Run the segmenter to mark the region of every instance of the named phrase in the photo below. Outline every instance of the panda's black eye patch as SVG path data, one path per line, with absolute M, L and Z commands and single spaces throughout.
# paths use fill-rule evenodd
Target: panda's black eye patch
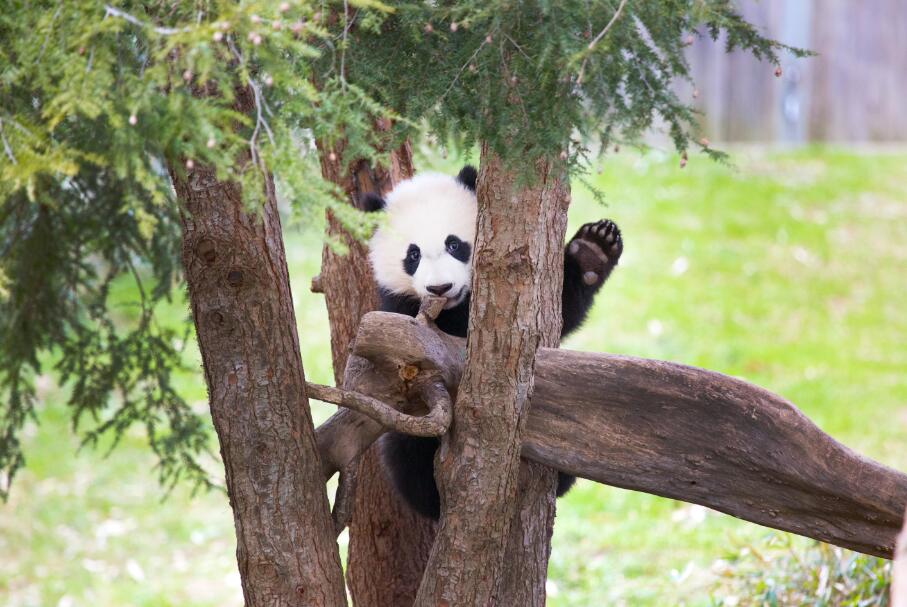
M 445 243 L 446 251 L 454 258 L 464 263 L 468 262 L 471 254 L 471 245 L 454 235 L 450 235 L 446 238 Z
M 407 250 L 406 256 L 403 261 L 403 267 L 405 272 L 410 276 L 414 275 L 419 265 L 421 258 L 421 250 L 416 244 L 410 244 Z

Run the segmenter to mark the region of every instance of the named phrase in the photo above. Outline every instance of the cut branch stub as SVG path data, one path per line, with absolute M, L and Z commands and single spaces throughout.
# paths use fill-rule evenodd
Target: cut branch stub
M 422 299 L 417 316 L 417 320 L 426 325 L 432 324 L 437 318 L 443 309 L 447 301 L 446 297 L 438 297 L 429 295 Z
M 381 369 L 393 372 L 407 364 L 423 370 L 438 371 L 446 387 L 452 391 L 457 390 L 465 361 L 465 340 L 445 334 L 435 328 L 410 317 L 386 312 L 371 312 L 364 317 L 354 342 L 353 354 L 368 360 Z M 388 341 L 398 340 L 392 349 L 387 348 Z M 363 322 L 366 317 L 370 322 Z
M 829 437 L 785 399 L 738 379 L 674 363 L 612 355 L 584 353 L 542 348 L 537 354 L 534 389 L 522 456 L 593 481 L 700 504 L 765 526 L 785 530 L 874 555 L 891 558 L 907 500 L 907 476 L 861 456 Z M 465 340 L 445 335 L 406 316 L 377 312 L 364 316 L 347 370 L 348 387 L 406 410 L 406 384 L 395 371 L 405 364 L 438 371 L 449 389 L 455 388 L 462 370 Z M 353 412 L 341 411 L 316 431 L 325 469 L 337 469 L 366 448 L 385 430 L 375 421 L 349 418 Z

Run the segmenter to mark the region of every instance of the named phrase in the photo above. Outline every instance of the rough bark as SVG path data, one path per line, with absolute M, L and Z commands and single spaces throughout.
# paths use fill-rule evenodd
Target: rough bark
M 199 166 L 184 179 L 172 172 L 177 195 L 184 207 L 182 257 L 209 396 L 211 411 L 226 471 L 226 481 L 237 533 L 237 557 L 246 605 L 293 605 L 338 606 L 347 604 L 341 567 L 332 527 L 308 403 L 278 212 L 271 179 L 267 179 L 265 204 L 260 214 L 245 213 L 238 185 L 218 181 L 212 171 Z M 251 100 L 243 98 L 241 110 L 251 110 Z
M 536 357 L 534 390 L 522 450 L 522 456 L 597 482 L 700 504 L 743 519 L 891 559 L 907 501 L 907 475 L 860 456 L 821 431 L 791 403 L 763 389 L 722 374 L 668 362 L 621 356 L 540 348 Z M 377 312 L 364 316 L 350 362 L 349 387 L 408 410 L 406 382 L 395 371 L 406 365 L 440 373 L 449 389 L 458 386 L 463 368 L 464 340 L 438 333 L 406 316 Z M 343 437 L 344 446 L 323 451 L 324 466 L 332 470 L 342 466 L 351 453 L 367 448 L 382 431 L 343 421 L 340 414 L 318 429 L 319 445 L 324 431 Z
M 434 523 L 413 513 L 394 493 L 380 467 L 376 449 L 372 449 L 362 455 L 359 467 L 358 482 L 349 531 L 347 582 L 355 605 L 410 606 L 413 601 L 434 536 Z M 338 222 L 328 214 L 328 233 L 348 246 L 348 253 L 342 257 L 326 246 L 323 251 L 319 290 L 324 293 L 329 315 L 334 373 L 336 384 L 341 386 L 350 344 L 356 333 L 362 314 L 377 307 L 377 295 L 367 258 L 367 247 L 344 232 Z M 357 204 L 361 194 L 369 191 L 387 193 L 396 183 L 413 175 L 411 146 L 407 143 L 390 154 L 390 167 L 371 167 L 362 160 L 347 166 L 341 165 L 342 150 L 336 150 L 332 159 L 329 151 L 321 150 L 322 176 L 342 187 L 352 205 Z
M 504 558 L 505 565 L 497 593 L 497 605 L 544 606 L 546 598 L 546 583 L 556 507 L 554 487 L 557 479 L 556 470 L 542 464 L 524 459 L 520 464 L 517 496 Z M 524 196 L 547 198 L 548 215 L 547 220 L 547 250 L 541 271 L 550 283 L 541 303 L 538 315 L 542 347 L 558 347 L 562 328 L 563 243 L 567 225 L 567 210 L 570 202 L 569 181 L 552 173 L 551 166 L 541 166 L 540 170 L 542 182 L 539 187 L 525 192 Z
M 544 350 L 539 356 L 533 412 L 525 435 L 524 456 L 602 483 L 696 503 L 770 527 L 789 531 L 870 554 L 891 558 L 907 499 L 907 475 L 865 458 L 826 435 L 791 403 L 764 389 L 721 374 L 672 363 L 621 356 Z
M 511 520 L 517 507 L 521 437 L 533 383 L 535 352 L 543 340 L 559 335 L 560 285 L 550 279 L 562 264 L 561 252 L 566 225 L 566 197 L 562 183 L 552 178 L 549 166 L 539 163 L 540 183 L 532 188 L 517 188 L 515 176 L 505 170 L 494 153 L 483 147 L 477 194 L 479 207 L 474 259 L 474 273 L 466 364 L 454 409 L 454 426 L 441 445 L 435 466 L 441 497 L 441 524 L 416 598 L 416 605 L 493 605 L 501 598 L 505 550 L 511 534 Z M 543 527 L 553 518 L 554 472 L 528 471 L 524 489 L 532 494 L 520 502 Z M 534 567 L 544 573 L 548 554 L 547 545 L 540 556 L 536 550 Z M 528 555 L 522 550 L 512 552 L 521 560 Z M 540 473 L 548 476 L 547 480 L 534 480 Z M 538 583 L 531 581 L 535 593 Z

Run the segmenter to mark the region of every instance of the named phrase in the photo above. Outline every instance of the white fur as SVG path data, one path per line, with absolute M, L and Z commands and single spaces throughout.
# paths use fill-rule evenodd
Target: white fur
M 424 173 L 400 183 L 387 196 L 386 221 L 375 233 L 370 242 L 370 258 L 376 280 L 380 286 L 395 294 L 410 295 L 421 298 L 428 294 L 427 286 L 450 283 L 454 286 L 447 292 L 450 298 L 446 307 L 452 307 L 460 303 L 469 291 L 472 272 L 472 255 L 466 264 L 454 258 L 446 251 L 445 239 L 452 234 L 474 247 L 477 206 L 475 194 L 451 176 L 432 173 Z M 404 271 L 403 262 L 410 244 L 420 247 L 422 258 L 415 273 L 412 277 Z

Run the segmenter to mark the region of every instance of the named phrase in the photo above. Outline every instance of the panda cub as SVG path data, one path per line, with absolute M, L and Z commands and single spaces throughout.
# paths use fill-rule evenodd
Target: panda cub
M 367 193 L 362 202 L 366 211 L 385 211 L 386 221 L 370 240 L 370 260 L 379 290 L 381 310 L 415 316 L 419 309 L 421 298 L 429 294 L 447 297 L 447 303 L 435 322 L 447 334 L 463 337 L 467 334 L 472 272 L 472 249 L 474 245 L 477 214 L 476 188 L 477 172 L 472 166 L 465 166 L 456 177 L 439 174 L 421 174 L 400 183 L 385 198 Z M 562 337 L 576 329 L 584 320 L 596 294 L 618 262 L 623 246 L 620 231 L 610 219 L 583 225 L 567 245 L 564 256 L 564 277 L 562 301 L 563 324 Z M 380 448 L 383 463 L 399 493 L 415 511 L 435 519 L 439 518 L 440 502 L 434 478 L 434 455 L 440 443 L 438 438 L 415 437 L 398 433 L 388 433 L 383 437 Z M 557 496 L 567 493 L 576 478 L 559 472 Z

